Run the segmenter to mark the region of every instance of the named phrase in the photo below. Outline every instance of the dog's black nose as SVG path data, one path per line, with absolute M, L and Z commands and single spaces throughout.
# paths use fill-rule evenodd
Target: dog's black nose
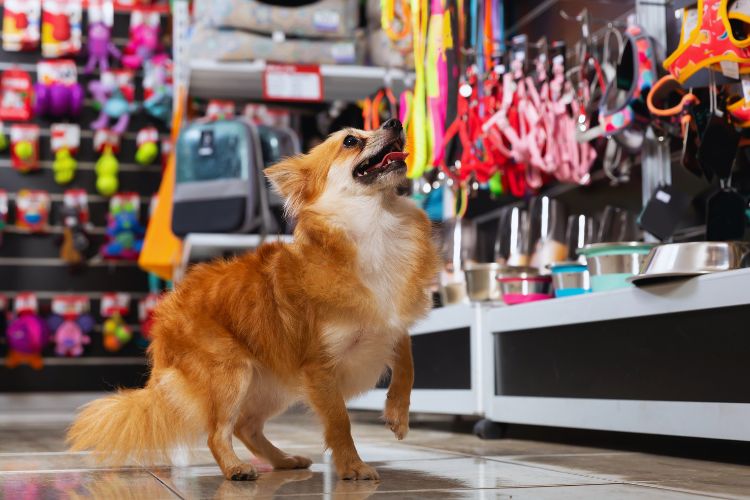
M 382 126 L 383 129 L 388 129 L 401 130 L 402 128 L 402 124 L 398 119 L 392 118 L 386 121 Z

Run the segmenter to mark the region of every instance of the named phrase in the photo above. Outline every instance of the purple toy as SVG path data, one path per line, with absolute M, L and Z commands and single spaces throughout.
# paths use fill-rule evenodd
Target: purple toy
M 51 328 L 55 330 L 53 341 L 56 345 L 55 352 L 58 356 L 72 356 L 77 357 L 83 355 L 83 346 L 89 344 L 91 340 L 87 333 L 93 329 L 94 321 L 90 315 L 84 314 L 75 320 L 69 319 L 64 319 L 60 316 L 55 315 L 49 318 L 48 323 Z
M 84 89 L 78 84 L 76 64 L 74 60 L 62 59 L 60 60 L 42 60 L 37 65 L 37 82 L 34 86 L 34 96 L 33 113 L 38 116 L 45 116 L 55 119 L 75 119 L 80 115 L 84 100 Z
M 55 119 L 69 118 L 74 119 L 80 115 L 84 100 L 84 92 L 80 84 L 77 83 L 69 85 L 62 83 L 57 82 L 49 84 L 36 83 L 34 87 L 35 98 L 34 103 L 34 114 L 37 116 L 46 116 Z
M 144 62 L 151 59 L 155 55 L 163 51 L 159 38 L 159 28 L 158 24 L 154 26 L 147 24 L 143 23 L 131 28 L 129 42 L 124 49 L 124 53 L 122 57 L 122 63 L 124 67 L 135 70 L 141 67 Z
M 98 66 L 100 71 L 105 73 L 109 68 L 109 64 L 108 60 L 109 56 L 116 58 L 120 58 L 122 54 L 111 41 L 111 27 L 102 22 L 95 22 L 89 25 L 87 46 L 89 57 L 84 72 L 89 75 Z

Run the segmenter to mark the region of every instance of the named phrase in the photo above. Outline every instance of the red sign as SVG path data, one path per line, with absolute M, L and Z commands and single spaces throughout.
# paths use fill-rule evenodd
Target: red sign
M 276 64 L 270 63 L 266 65 L 263 77 L 263 95 L 265 100 L 304 102 L 322 102 L 324 94 L 323 82 L 318 65 Z

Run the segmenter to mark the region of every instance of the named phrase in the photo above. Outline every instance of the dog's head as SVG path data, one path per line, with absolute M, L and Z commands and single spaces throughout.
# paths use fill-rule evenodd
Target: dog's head
M 384 193 L 392 193 L 405 178 L 407 154 L 403 152 L 405 141 L 402 125 L 398 120 L 392 119 L 385 122 L 381 128 L 373 131 L 346 129 L 333 134 L 307 154 L 292 157 L 266 169 L 265 173 L 275 188 L 286 200 L 287 212 L 294 217 L 302 208 L 313 204 L 324 195 L 357 197 L 378 196 Z

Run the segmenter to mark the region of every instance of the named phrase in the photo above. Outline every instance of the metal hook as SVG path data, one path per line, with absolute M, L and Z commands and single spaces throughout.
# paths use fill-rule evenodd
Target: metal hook
M 565 19 L 570 21 L 574 21 L 578 22 L 581 26 L 582 35 L 584 39 L 588 41 L 590 37 L 590 16 L 587 8 L 585 8 L 575 16 L 571 16 L 563 10 L 560 11 L 560 15 Z

